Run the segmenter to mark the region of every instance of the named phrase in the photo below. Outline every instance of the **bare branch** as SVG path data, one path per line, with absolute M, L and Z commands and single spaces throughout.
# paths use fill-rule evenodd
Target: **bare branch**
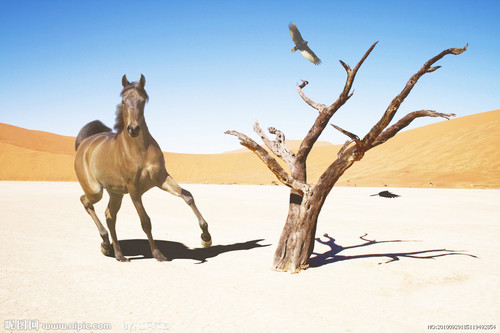
M 339 60 L 339 61 L 344 68 L 348 74 L 352 71 L 350 67 L 344 62 L 341 60 Z
M 280 140 L 280 142 L 285 142 L 285 136 L 283 132 L 273 127 L 269 127 L 268 130 L 271 134 L 273 134 L 277 136 L 277 140 Z
M 351 98 L 353 95 L 355 91 L 355 89 L 353 89 L 351 93 L 348 95 L 347 99 Z
M 345 85 L 343 90 L 336 102 L 333 103 L 329 108 L 329 112 L 332 112 L 332 116 L 353 94 L 349 94 L 356 75 L 358 70 L 377 44 L 379 42 L 377 41 L 368 49 L 360 60 L 357 64 L 353 70 L 345 63 L 341 60 L 339 60 L 342 65 L 347 73 L 347 77 Z
M 429 73 L 433 72 L 438 69 L 442 67 L 440 66 L 434 66 L 436 67 L 432 67 L 427 70 L 427 73 Z
M 356 72 L 358 71 L 360 67 L 369 55 L 374 48 L 378 43 L 378 41 L 374 43 L 369 49 L 358 63 L 354 69 L 353 71 Z
M 276 139 L 274 141 L 274 145 L 276 149 L 281 156 L 281 157 L 289 166 L 291 170 L 295 161 L 295 155 L 286 144 L 286 141 L 285 136 L 283 132 L 273 127 L 271 127 L 267 129 L 270 133 L 276 135 Z
M 362 140 L 357 142 L 356 146 L 349 146 L 352 142 L 351 140 L 346 142 L 337 155 L 337 160 L 333 162 L 321 176 L 315 190 L 327 188 L 328 190 L 333 185 L 344 172 L 347 169 L 356 161 L 361 159 L 366 151 L 385 142 L 391 138 L 402 129 L 410 124 L 415 118 L 428 116 L 431 117 L 440 117 L 448 119 L 456 115 L 452 114 L 439 113 L 431 110 L 421 110 L 419 111 L 415 111 L 407 115 L 395 124 L 384 131 L 369 147 L 361 146 L 363 144 Z
M 345 150 L 346 150 L 353 141 L 354 140 L 347 140 L 341 148 L 337 154 L 337 158 L 340 159 Z
M 236 131 L 226 131 L 225 134 L 233 135 L 239 138 L 240 144 L 247 148 L 256 154 L 264 163 L 276 176 L 283 184 L 288 186 L 296 190 L 301 193 L 307 193 L 310 189 L 309 185 L 303 182 L 293 179 L 269 153 L 263 147 L 258 144 L 252 139 L 247 136 L 246 135 Z
M 295 161 L 295 154 L 286 146 L 285 137 L 283 132 L 272 127 L 268 129 L 270 133 L 276 135 L 276 138 L 273 142 L 269 139 L 261 128 L 257 120 L 254 126 L 254 131 L 258 134 L 269 149 L 278 157 L 282 159 L 286 162 L 291 170 Z
M 429 110 L 418 110 L 420 111 L 415 111 L 408 114 L 397 122 L 397 123 L 391 126 L 381 133 L 378 137 L 372 144 L 370 148 L 374 147 L 381 144 L 385 142 L 394 136 L 400 131 L 404 128 L 408 126 L 414 119 L 421 117 L 441 117 L 446 119 L 450 119 L 456 115 L 452 113 L 450 114 L 439 113 L 435 111 Z
M 312 127 L 302 142 L 297 155 L 297 160 L 301 163 L 305 163 L 306 159 L 314 144 L 327 125 L 329 121 L 334 114 L 352 95 L 350 92 L 357 72 L 364 61 L 372 51 L 378 42 L 376 42 L 369 48 L 353 70 L 351 70 L 349 66 L 340 60 L 340 62 L 347 72 L 347 79 L 343 90 L 336 101 L 329 107 L 321 112 L 320 113 Z M 299 92 L 300 95 L 301 90 Z
M 306 86 L 309 83 L 306 81 L 302 80 L 303 83 L 300 86 L 297 82 L 297 90 L 302 99 L 309 105 L 314 108 L 320 112 L 327 107 L 327 106 L 313 101 L 308 97 L 305 94 L 302 90 L 302 88 Z
M 404 100 L 409 94 L 413 87 L 424 74 L 432 72 L 439 68 L 439 66 L 435 67 L 430 67 L 436 62 L 448 54 L 458 55 L 466 51 L 468 44 L 463 48 L 452 48 L 445 50 L 425 63 L 419 71 L 410 78 L 405 87 L 391 102 L 380 120 L 363 139 L 362 142 L 363 146 L 369 149 L 380 134 L 386 128 L 393 118 L 395 114 Z
M 256 121 L 253 127 L 254 131 L 259 135 L 261 139 L 268 148 L 279 157 L 281 157 L 273 151 L 273 144 L 271 140 L 267 137 L 265 133 L 261 128 L 258 122 L 259 121 Z
M 332 126 L 339 131 L 350 138 L 350 139 L 354 141 L 358 141 L 360 140 L 358 136 L 337 126 L 333 124 L 330 125 Z
M 339 127 L 335 125 L 331 124 L 333 127 L 350 138 L 351 140 L 347 141 L 341 149 L 337 154 L 337 158 L 339 158 L 340 159 L 342 155 L 347 148 L 350 144 L 350 143 L 354 142 L 356 146 L 356 148 L 357 149 L 349 151 L 353 154 L 356 154 L 356 158 L 360 156 L 357 155 L 358 152 L 362 152 L 362 148 L 360 147 L 361 141 L 360 143 L 360 138 L 356 135 Z

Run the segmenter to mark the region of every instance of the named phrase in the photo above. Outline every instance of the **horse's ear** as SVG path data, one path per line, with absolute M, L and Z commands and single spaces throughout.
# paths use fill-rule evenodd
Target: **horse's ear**
M 122 86 L 125 87 L 130 84 L 130 83 L 127 78 L 126 75 L 123 75 L 122 80 Z
M 146 80 L 144 75 L 142 74 L 141 73 L 140 84 L 142 87 L 143 89 L 145 86 Z

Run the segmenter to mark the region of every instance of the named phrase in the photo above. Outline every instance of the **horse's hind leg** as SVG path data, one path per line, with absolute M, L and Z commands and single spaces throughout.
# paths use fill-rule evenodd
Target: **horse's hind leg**
M 131 261 L 125 258 L 123 254 L 119 243 L 117 239 L 116 230 L 116 219 L 117 213 L 121 206 L 123 195 L 121 194 L 116 194 L 109 191 L 110 200 L 107 208 L 105 213 L 106 219 L 107 224 L 111 235 L 116 260 L 123 262 Z
M 101 244 L 101 252 L 105 255 L 109 255 L 111 249 L 111 245 L 109 240 L 108 233 L 100 221 L 95 212 L 93 204 L 99 201 L 102 197 L 102 190 L 101 192 L 93 195 L 88 195 L 86 194 L 81 196 L 80 200 L 88 214 L 91 216 L 97 227 L 99 231 L 101 237 L 103 241 Z
M 201 242 L 203 247 L 210 247 L 212 244 L 212 239 L 210 234 L 208 230 L 208 224 L 203 217 L 198 209 L 196 205 L 193 197 L 191 193 L 185 189 L 181 189 L 181 196 L 184 200 L 191 208 L 197 217 L 199 222 L 199 225 L 202 230 L 201 238 Z
M 180 187 L 170 175 L 168 175 L 166 181 L 159 187 L 162 189 L 170 193 L 183 198 L 185 202 L 189 205 L 198 219 L 200 228 L 202 229 L 201 242 L 203 247 L 210 247 L 212 244 L 212 239 L 210 234 L 208 230 L 208 224 L 203 217 L 198 209 L 196 205 L 193 197 L 190 192 Z
M 140 217 L 142 229 L 146 234 L 148 238 L 149 243 L 153 257 L 160 261 L 166 261 L 166 258 L 157 247 L 153 239 L 151 231 L 152 227 L 151 225 L 151 221 L 144 208 L 142 201 L 141 195 L 137 195 L 132 193 L 130 193 L 131 198 L 136 209 Z

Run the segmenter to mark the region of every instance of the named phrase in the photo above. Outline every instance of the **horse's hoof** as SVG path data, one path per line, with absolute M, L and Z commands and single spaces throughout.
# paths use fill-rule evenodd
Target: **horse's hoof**
M 167 258 L 162 254 L 160 250 L 159 251 L 158 249 L 153 251 L 153 256 L 156 260 L 161 262 L 166 261 L 167 261 Z
M 202 234 L 201 237 L 201 243 L 204 248 L 208 248 L 209 247 L 212 245 L 212 240 L 210 234 Z
M 102 243 L 101 244 L 101 251 L 103 255 L 108 256 L 109 256 L 111 249 L 111 245 L 106 244 Z
M 115 259 L 120 262 L 130 262 L 130 259 L 127 258 L 122 255 L 117 255 L 119 256 L 115 256 Z

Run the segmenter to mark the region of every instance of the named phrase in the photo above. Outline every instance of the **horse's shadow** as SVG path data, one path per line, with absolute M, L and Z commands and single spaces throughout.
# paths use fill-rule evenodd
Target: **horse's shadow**
M 212 258 L 224 253 L 235 251 L 251 250 L 252 249 L 270 246 L 270 244 L 257 244 L 264 239 L 258 239 L 245 242 L 236 243 L 225 245 L 217 245 L 206 248 L 190 248 L 183 244 L 178 242 L 159 240 L 154 240 L 159 250 L 166 256 L 168 261 L 171 261 L 177 259 L 186 259 L 197 260 L 199 264 L 206 262 L 208 258 Z M 148 259 L 153 258 L 148 240 L 144 239 L 119 240 L 123 255 L 131 260 Z M 108 256 L 110 257 L 114 257 L 114 251 L 112 250 Z
M 329 246 L 331 249 L 323 253 L 313 253 L 308 262 L 310 267 L 318 267 L 336 262 L 355 259 L 372 258 L 387 258 L 388 260 L 378 264 L 383 264 L 397 261 L 401 258 L 426 259 L 434 259 L 440 257 L 454 255 L 461 255 L 476 258 L 476 256 L 465 253 L 462 251 L 442 249 L 434 249 L 410 252 L 378 253 L 355 255 L 339 255 L 339 253 L 345 250 L 369 246 L 384 243 L 411 242 L 416 242 L 409 240 L 393 240 L 379 241 L 366 239 L 367 234 L 358 237 L 365 242 L 357 245 L 344 247 L 335 243 L 335 239 L 326 234 L 323 235 L 328 239 L 324 241 L 320 238 L 316 238 L 317 243 Z

